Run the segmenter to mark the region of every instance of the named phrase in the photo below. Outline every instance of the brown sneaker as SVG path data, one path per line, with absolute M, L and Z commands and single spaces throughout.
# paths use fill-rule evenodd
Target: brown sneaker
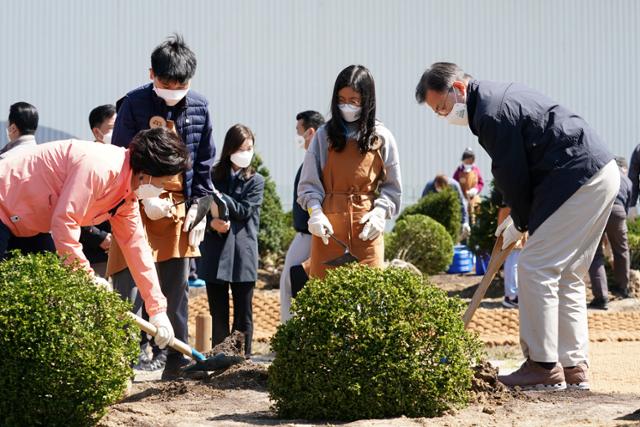
M 588 366 L 586 362 L 579 362 L 575 367 L 569 368 L 563 368 L 566 384 L 568 389 L 581 390 L 589 390 L 590 386 L 588 380 Z
M 527 359 L 518 370 L 508 375 L 498 377 L 498 380 L 507 386 L 512 387 L 519 387 L 523 390 L 553 391 L 566 389 L 565 377 L 562 367 L 558 364 L 550 370 L 545 369 L 529 359 Z

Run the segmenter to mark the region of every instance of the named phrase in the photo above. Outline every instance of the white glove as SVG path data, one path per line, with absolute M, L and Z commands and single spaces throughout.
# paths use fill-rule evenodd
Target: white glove
M 323 212 L 321 207 L 317 205 L 311 208 L 310 217 L 308 223 L 309 232 L 314 235 L 321 238 L 324 244 L 328 246 L 329 235 L 333 234 L 333 229 L 331 224 L 329 220 Z
M 92 278 L 93 282 L 97 287 L 101 287 L 107 290 L 108 291 L 113 291 L 113 287 L 109 281 L 99 276 L 94 275 Z
M 635 207 L 630 208 L 629 211 L 628 215 L 628 219 L 633 220 L 635 220 L 637 217 L 637 207 L 633 206 Z
M 385 209 L 381 207 L 376 207 L 364 215 L 359 222 L 361 224 L 365 224 L 362 231 L 359 235 L 359 238 L 364 241 L 373 240 L 375 239 L 384 232 L 386 215 Z
M 477 187 L 470 188 L 472 189 L 467 190 L 467 195 L 469 198 L 473 198 L 474 197 L 478 194 L 478 190 Z
M 197 248 L 204 238 L 206 227 L 206 218 L 203 218 L 199 223 L 195 225 L 189 233 L 189 245 L 194 248 Z M 185 218 L 183 230 L 184 232 L 188 232 L 190 227 L 194 222 L 196 218 L 198 206 L 197 203 L 192 204 L 187 213 Z
M 463 239 L 469 236 L 471 231 L 471 227 L 470 227 L 469 223 L 463 223 L 462 226 L 462 230 L 461 234 Z
M 145 212 L 148 218 L 152 220 L 158 220 L 162 218 L 171 216 L 171 210 L 173 205 L 168 199 L 164 199 L 157 197 L 142 199 L 142 203 L 144 207 Z
M 149 321 L 158 329 L 154 338 L 156 343 L 160 349 L 164 349 L 168 345 L 171 343 L 174 337 L 174 330 L 165 311 L 154 315 L 150 317 Z
M 508 216 L 502 223 L 498 225 L 495 233 L 495 237 L 498 237 L 502 235 L 503 239 L 502 250 L 506 249 L 510 245 L 515 242 L 521 239 L 524 233 L 517 230 L 511 217 L 512 216 Z

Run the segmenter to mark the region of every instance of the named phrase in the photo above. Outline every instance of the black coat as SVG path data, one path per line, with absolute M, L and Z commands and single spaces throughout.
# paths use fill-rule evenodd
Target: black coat
M 233 283 L 248 282 L 253 282 L 257 281 L 258 255 L 258 235 L 260 219 L 260 209 L 263 199 L 265 181 L 261 175 L 257 173 L 247 179 L 242 176 L 230 177 L 223 181 L 213 181 L 215 188 L 223 194 L 229 208 L 229 214 L 231 226 L 229 232 L 221 234 L 212 229 L 209 225 L 201 246 L 202 255 L 199 276 L 203 279 L 210 282 L 216 280 Z M 210 225 L 211 219 L 210 215 L 207 220 Z
M 630 198 L 629 203 L 629 208 L 635 207 L 637 203 L 639 193 L 640 163 L 640 145 L 637 145 L 634 149 L 632 153 L 631 158 L 629 165 L 628 176 L 632 184 L 632 189 Z
M 511 209 L 511 215 L 517 228 L 521 231 L 528 230 L 531 234 L 584 184 L 614 158 L 597 134 L 582 118 L 543 95 L 521 84 L 472 80 L 468 86 L 467 105 L 471 130 L 492 159 L 492 170 L 496 186 L 504 197 L 505 202 Z
M 106 221 L 96 226 L 85 226 L 81 227 L 81 235 L 79 240 L 83 247 L 83 251 L 90 263 L 94 263 L 107 262 L 108 257 L 108 253 L 103 249 L 100 246 L 107 236 L 111 231 L 111 227 L 108 221 Z

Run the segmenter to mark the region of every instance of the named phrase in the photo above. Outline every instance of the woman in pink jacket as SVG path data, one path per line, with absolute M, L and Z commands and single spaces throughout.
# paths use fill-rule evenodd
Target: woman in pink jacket
M 158 329 L 155 343 L 164 348 L 173 338 L 173 329 L 166 314 L 166 300 L 161 291 L 153 259 L 142 226 L 137 200 L 157 196 L 163 189 L 163 184 L 189 168 L 190 159 L 185 147 L 176 134 L 163 128 L 157 128 L 139 132 L 127 149 L 110 145 L 74 140 L 55 141 L 38 146 L 23 155 L 0 161 L 0 258 L 5 256 L 9 240 L 13 237 L 27 237 L 50 231 L 58 253 L 66 258 L 67 262 L 78 261 L 83 268 L 93 274 L 79 241 L 82 226 L 96 225 L 108 219 L 111 224 L 112 233 L 122 250 L 145 304 L 150 320 Z

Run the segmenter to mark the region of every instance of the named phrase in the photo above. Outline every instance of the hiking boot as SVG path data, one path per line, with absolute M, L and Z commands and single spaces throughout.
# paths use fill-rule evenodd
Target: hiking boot
M 624 289 L 617 287 L 613 287 L 609 289 L 611 293 L 621 299 L 626 299 L 630 297 L 630 295 L 628 287 L 624 288 Z
M 506 296 L 505 296 L 503 301 L 502 302 L 502 306 L 506 308 L 513 308 L 517 309 L 518 307 L 518 299 L 517 295 L 516 297 L 512 299 Z
M 567 389 L 580 390 L 589 390 L 590 386 L 588 380 L 588 366 L 586 362 L 579 362 L 576 366 L 572 367 L 567 367 L 563 368 Z
M 169 381 L 189 379 L 202 379 L 207 376 L 207 372 L 203 371 L 185 371 L 185 370 L 196 363 L 184 358 L 174 359 L 166 363 L 160 380 Z
M 594 298 L 592 301 L 587 304 L 587 307 L 591 309 L 606 310 L 608 310 L 608 301 L 607 299 L 599 298 Z
M 562 367 L 558 364 L 552 369 L 546 369 L 535 362 L 527 359 L 518 370 L 508 375 L 502 376 L 498 376 L 498 380 L 508 387 L 519 387 L 523 390 L 552 391 L 566 389 L 564 374 Z

